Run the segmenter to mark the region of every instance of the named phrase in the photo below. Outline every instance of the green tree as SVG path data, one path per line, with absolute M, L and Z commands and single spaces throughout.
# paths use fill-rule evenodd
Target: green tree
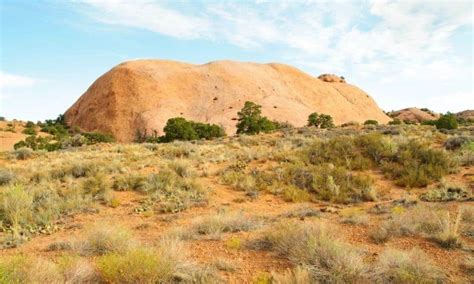
M 448 112 L 447 114 L 441 116 L 436 122 L 436 124 L 435 124 L 437 129 L 454 129 L 458 128 L 458 123 L 454 114 Z
M 268 118 L 261 116 L 261 106 L 254 103 L 255 102 L 246 101 L 243 108 L 238 113 L 237 134 L 257 134 L 261 132 L 267 132 L 275 130 L 275 125 Z
M 319 127 L 321 123 L 321 120 L 319 115 L 317 114 L 319 113 L 313 112 L 315 113 L 311 113 L 308 117 L 308 126 L 312 126 Z
M 330 115 L 322 114 L 321 113 L 320 118 L 319 116 L 321 122 L 320 127 L 323 128 L 331 128 L 335 127 L 334 122 L 333 124 L 333 119 Z

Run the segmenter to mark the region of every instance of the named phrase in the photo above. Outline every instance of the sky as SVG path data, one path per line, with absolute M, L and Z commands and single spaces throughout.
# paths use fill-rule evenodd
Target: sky
M 348 82 L 363 89 L 376 100 L 380 107 L 387 111 L 410 107 L 426 107 L 438 112 L 457 111 L 474 108 L 473 77 L 473 1 L 374 1 L 220 1 L 84 0 L 80 1 L 0 0 L 0 116 L 33 121 L 54 118 L 73 104 L 99 76 L 123 61 L 145 58 L 167 59 L 200 64 L 223 59 L 264 63 L 277 62 L 292 65 L 314 76 L 324 73 L 332 73 L 344 76 Z

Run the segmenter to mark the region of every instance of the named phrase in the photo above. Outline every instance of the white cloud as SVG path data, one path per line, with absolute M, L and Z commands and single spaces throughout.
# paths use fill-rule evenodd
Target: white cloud
M 102 23 L 142 29 L 182 39 L 207 39 L 226 42 L 244 48 L 266 48 L 269 44 L 284 47 L 275 56 L 314 72 L 330 72 L 341 73 L 351 81 L 366 81 L 371 77 L 383 82 L 402 82 L 424 84 L 446 84 L 447 80 L 453 80 L 454 84 L 465 84 L 464 89 L 472 88 L 472 54 L 457 54 L 453 48 L 452 37 L 459 28 L 472 26 L 472 3 L 468 1 L 391 1 L 371 0 L 358 2 L 354 1 L 256 1 L 256 3 L 244 2 L 186 2 L 98 0 L 85 0 L 77 4 L 90 16 Z M 377 92 L 385 92 L 379 83 Z
M 81 5 L 86 5 L 93 9 L 87 11 L 88 14 L 96 20 L 106 24 L 124 26 L 143 29 L 179 38 L 190 39 L 204 37 L 208 34 L 209 23 L 206 19 L 195 16 L 189 16 L 175 10 L 167 8 L 160 4 L 155 2 L 143 0 L 128 1 L 126 0 L 85 0 L 78 2 Z
M 8 88 L 21 88 L 30 87 L 40 81 L 37 79 L 25 76 L 18 75 L 6 73 L 2 71 L 0 71 L 0 90 L 2 90 Z

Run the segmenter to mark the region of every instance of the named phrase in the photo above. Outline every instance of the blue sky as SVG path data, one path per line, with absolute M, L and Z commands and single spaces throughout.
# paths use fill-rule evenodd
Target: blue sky
M 53 118 L 62 113 L 80 97 L 98 76 L 123 61 L 141 58 L 154 58 L 184 61 L 198 64 L 225 59 L 260 62 L 278 62 L 293 65 L 315 76 L 325 72 L 343 75 L 349 83 L 355 84 L 369 93 L 383 109 L 388 110 L 414 106 L 427 107 L 439 112 L 474 109 L 473 78 L 473 5 L 471 1 L 221 1 L 114 1 L 102 0 L 66 1 L 0 0 L 1 33 L 0 52 L 0 117 L 36 120 Z

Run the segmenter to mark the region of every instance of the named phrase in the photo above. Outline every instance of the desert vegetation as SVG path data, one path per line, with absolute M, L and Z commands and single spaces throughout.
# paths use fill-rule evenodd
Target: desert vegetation
M 171 120 L 166 135 L 192 129 L 200 139 L 187 140 L 176 136 L 165 143 L 150 143 L 117 144 L 94 134 L 78 133 L 71 137 L 72 130 L 60 125 L 60 119 L 42 124 L 51 139 L 47 144 L 62 143 L 54 152 L 42 147 L 20 147 L 0 155 L 0 283 L 81 283 L 85 282 L 136 283 L 204 282 L 297 283 L 331 282 L 340 283 L 411 283 L 468 282 L 472 280 L 469 257 L 472 244 L 474 214 L 472 207 L 474 150 L 472 128 L 466 127 L 445 131 L 430 125 L 406 125 L 348 124 L 342 127 L 275 127 L 268 133 L 254 122 L 263 123 L 258 106 L 247 104 L 249 111 L 242 115 L 243 132 L 237 136 L 205 137 L 219 127 L 177 119 Z M 27 127 L 41 133 L 40 125 L 32 123 Z

